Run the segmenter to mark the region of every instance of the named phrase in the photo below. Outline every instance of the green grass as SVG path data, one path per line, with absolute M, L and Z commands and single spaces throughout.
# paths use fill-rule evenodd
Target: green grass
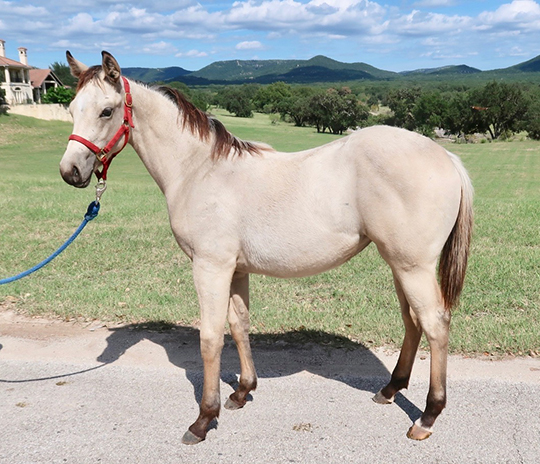
M 61 256 L 31 277 L 0 287 L 0 301 L 28 314 L 48 314 L 62 317 L 129 321 L 164 321 L 190 325 L 198 323 L 198 306 L 191 278 L 191 265 L 176 245 L 169 227 L 164 198 L 132 150 L 127 148 L 112 164 L 100 214 Z M 540 143 L 528 141 L 507 143 L 448 145 L 450 149 L 461 156 L 470 172 L 476 189 L 476 223 L 469 271 L 460 307 L 454 311 L 451 339 L 451 351 L 468 353 L 519 353 L 540 352 L 540 238 Z M 13 115 L 0 117 L 0 277 L 6 277 L 27 269 L 54 251 L 78 226 L 89 202 L 93 200 L 93 189 L 77 190 L 64 183 L 57 171 L 72 125 L 65 123 L 40 121 Z M 340 268 L 319 276 L 304 279 L 282 280 L 259 276 L 252 276 L 252 325 L 254 333 L 277 334 L 296 331 L 306 334 L 320 333 L 350 338 L 367 346 L 400 346 L 403 330 L 390 271 L 372 246 Z M 296 128 L 284 123 L 272 124 L 267 116 L 257 115 L 248 121 L 217 112 L 218 116 L 234 134 L 246 139 L 264 141 L 283 151 L 293 151 L 320 145 L 337 138 L 328 134 L 317 134 L 312 128 Z

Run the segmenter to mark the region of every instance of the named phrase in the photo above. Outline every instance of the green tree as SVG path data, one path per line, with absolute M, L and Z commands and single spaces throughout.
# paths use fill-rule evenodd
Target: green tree
M 368 118 L 369 113 L 366 107 L 360 104 L 355 95 L 351 93 L 350 89 L 344 88 L 338 90 L 331 88 L 325 92 L 314 95 L 311 99 L 311 108 L 312 108 L 310 120 L 317 128 L 317 132 L 324 132 L 327 128 L 334 134 L 341 134 L 349 128 L 355 128 Z
M 414 118 L 413 110 L 417 100 L 422 93 L 420 87 L 413 87 L 411 88 L 398 89 L 390 91 L 386 99 L 387 104 L 393 113 L 393 118 L 388 122 L 396 126 L 410 130 L 414 130 L 417 128 L 417 124 Z
M 309 123 L 311 112 L 311 100 L 316 91 L 310 87 L 295 87 L 291 92 L 290 96 L 284 98 L 277 104 L 282 119 L 288 117 L 293 121 L 296 126 L 301 127 Z
M 446 99 L 438 92 L 433 91 L 433 92 L 422 93 L 416 100 L 411 111 L 415 126 L 418 131 L 427 136 L 432 136 L 434 129 L 443 127 L 448 109 L 448 104 Z
M 76 85 L 77 79 L 71 75 L 70 67 L 66 64 L 58 62 L 55 62 L 49 67 L 65 86 L 73 87 Z
M 74 96 L 75 92 L 71 89 L 63 87 L 56 87 L 58 88 L 49 89 L 46 94 L 42 96 L 42 103 L 57 103 L 66 105 L 71 102 Z
M 534 140 L 540 140 L 540 87 L 529 91 L 527 97 L 529 101 L 528 106 L 528 111 L 526 116 L 524 120 L 520 125 L 520 129 L 527 131 L 529 137 Z
M 478 113 L 478 130 L 481 132 L 489 132 L 491 138 L 495 140 L 503 136 L 508 136 L 515 132 L 519 128 L 519 124 L 525 119 L 530 103 L 525 96 L 519 85 L 493 81 L 485 85 L 483 88 L 473 91 L 471 95 L 474 107 Z
M 274 83 L 260 87 L 256 92 L 253 98 L 254 109 L 261 112 L 268 113 L 276 113 L 280 112 L 280 107 L 286 99 L 291 98 L 292 94 L 291 86 L 283 82 L 276 82 Z
M 7 112 L 7 107 L 4 105 L 6 104 L 5 97 L 5 90 L 0 88 L 0 115 L 8 113 Z
M 443 122 L 443 128 L 456 136 L 466 138 L 466 136 L 475 132 L 479 126 L 478 118 L 479 118 L 477 111 L 473 109 L 473 106 L 471 102 L 471 95 L 467 92 L 456 92 L 449 98 L 445 116 Z
M 231 113 L 238 117 L 252 117 L 254 108 L 252 101 L 256 89 L 248 84 L 245 84 L 241 86 L 228 86 L 219 91 L 217 97 L 217 104 Z

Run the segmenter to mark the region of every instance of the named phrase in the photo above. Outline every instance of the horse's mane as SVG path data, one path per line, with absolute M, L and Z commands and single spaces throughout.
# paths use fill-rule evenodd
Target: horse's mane
M 177 105 L 183 116 L 183 125 L 188 127 L 193 133 L 197 133 L 201 139 L 208 139 L 211 134 L 215 135 L 212 150 L 212 158 L 215 160 L 227 157 L 232 150 L 235 155 L 241 156 L 246 153 L 252 155 L 259 154 L 270 148 L 264 145 L 242 140 L 232 135 L 219 120 L 209 115 L 198 108 L 193 104 L 179 91 L 169 87 L 163 86 L 156 89 L 162 94 L 169 98 Z
M 211 157 L 215 160 L 227 158 L 231 151 L 236 155 L 241 156 L 245 154 L 255 155 L 271 149 L 263 144 L 259 144 L 242 140 L 232 135 L 220 121 L 202 111 L 194 105 L 179 91 L 165 86 L 155 89 L 160 93 L 174 102 L 182 113 L 183 117 L 183 126 L 189 128 L 193 133 L 197 133 L 201 139 L 206 140 L 213 134 L 214 138 Z M 76 90 L 76 93 L 90 81 L 97 78 L 103 66 L 97 65 L 89 68 L 82 73 L 79 77 Z
M 103 66 L 97 65 L 88 68 L 83 72 L 79 75 L 76 89 L 76 93 L 78 93 L 80 89 L 84 87 L 87 83 L 94 79 L 96 79 L 102 69 Z

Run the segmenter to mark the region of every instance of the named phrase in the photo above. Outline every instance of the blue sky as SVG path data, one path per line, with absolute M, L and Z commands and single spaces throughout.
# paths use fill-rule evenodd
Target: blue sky
M 6 53 L 9 58 L 18 59 L 17 47 L 28 48 L 29 65 L 44 68 L 56 61 L 65 62 L 65 51 L 69 50 L 80 60 L 90 65 L 99 63 L 101 50 L 107 50 L 117 58 L 121 66 L 161 67 L 178 66 L 191 70 L 197 70 L 215 61 L 241 59 L 307 59 L 320 54 L 345 62 L 365 62 L 381 69 L 396 71 L 436 67 L 452 64 L 466 64 L 484 70 L 508 67 L 540 55 L 540 0 L 235 0 L 145 0 L 134 2 L 107 0 L 0 0 L 0 39 L 6 40 Z

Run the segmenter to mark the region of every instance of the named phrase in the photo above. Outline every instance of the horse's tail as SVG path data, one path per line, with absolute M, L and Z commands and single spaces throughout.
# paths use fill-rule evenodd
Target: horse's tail
M 446 309 L 449 310 L 458 302 L 463 286 L 466 272 L 473 225 L 473 187 L 467 172 L 460 159 L 455 155 L 449 152 L 448 153 L 461 179 L 461 201 L 456 221 L 452 230 L 443 248 L 440 259 L 439 266 L 439 277 L 444 304 Z

